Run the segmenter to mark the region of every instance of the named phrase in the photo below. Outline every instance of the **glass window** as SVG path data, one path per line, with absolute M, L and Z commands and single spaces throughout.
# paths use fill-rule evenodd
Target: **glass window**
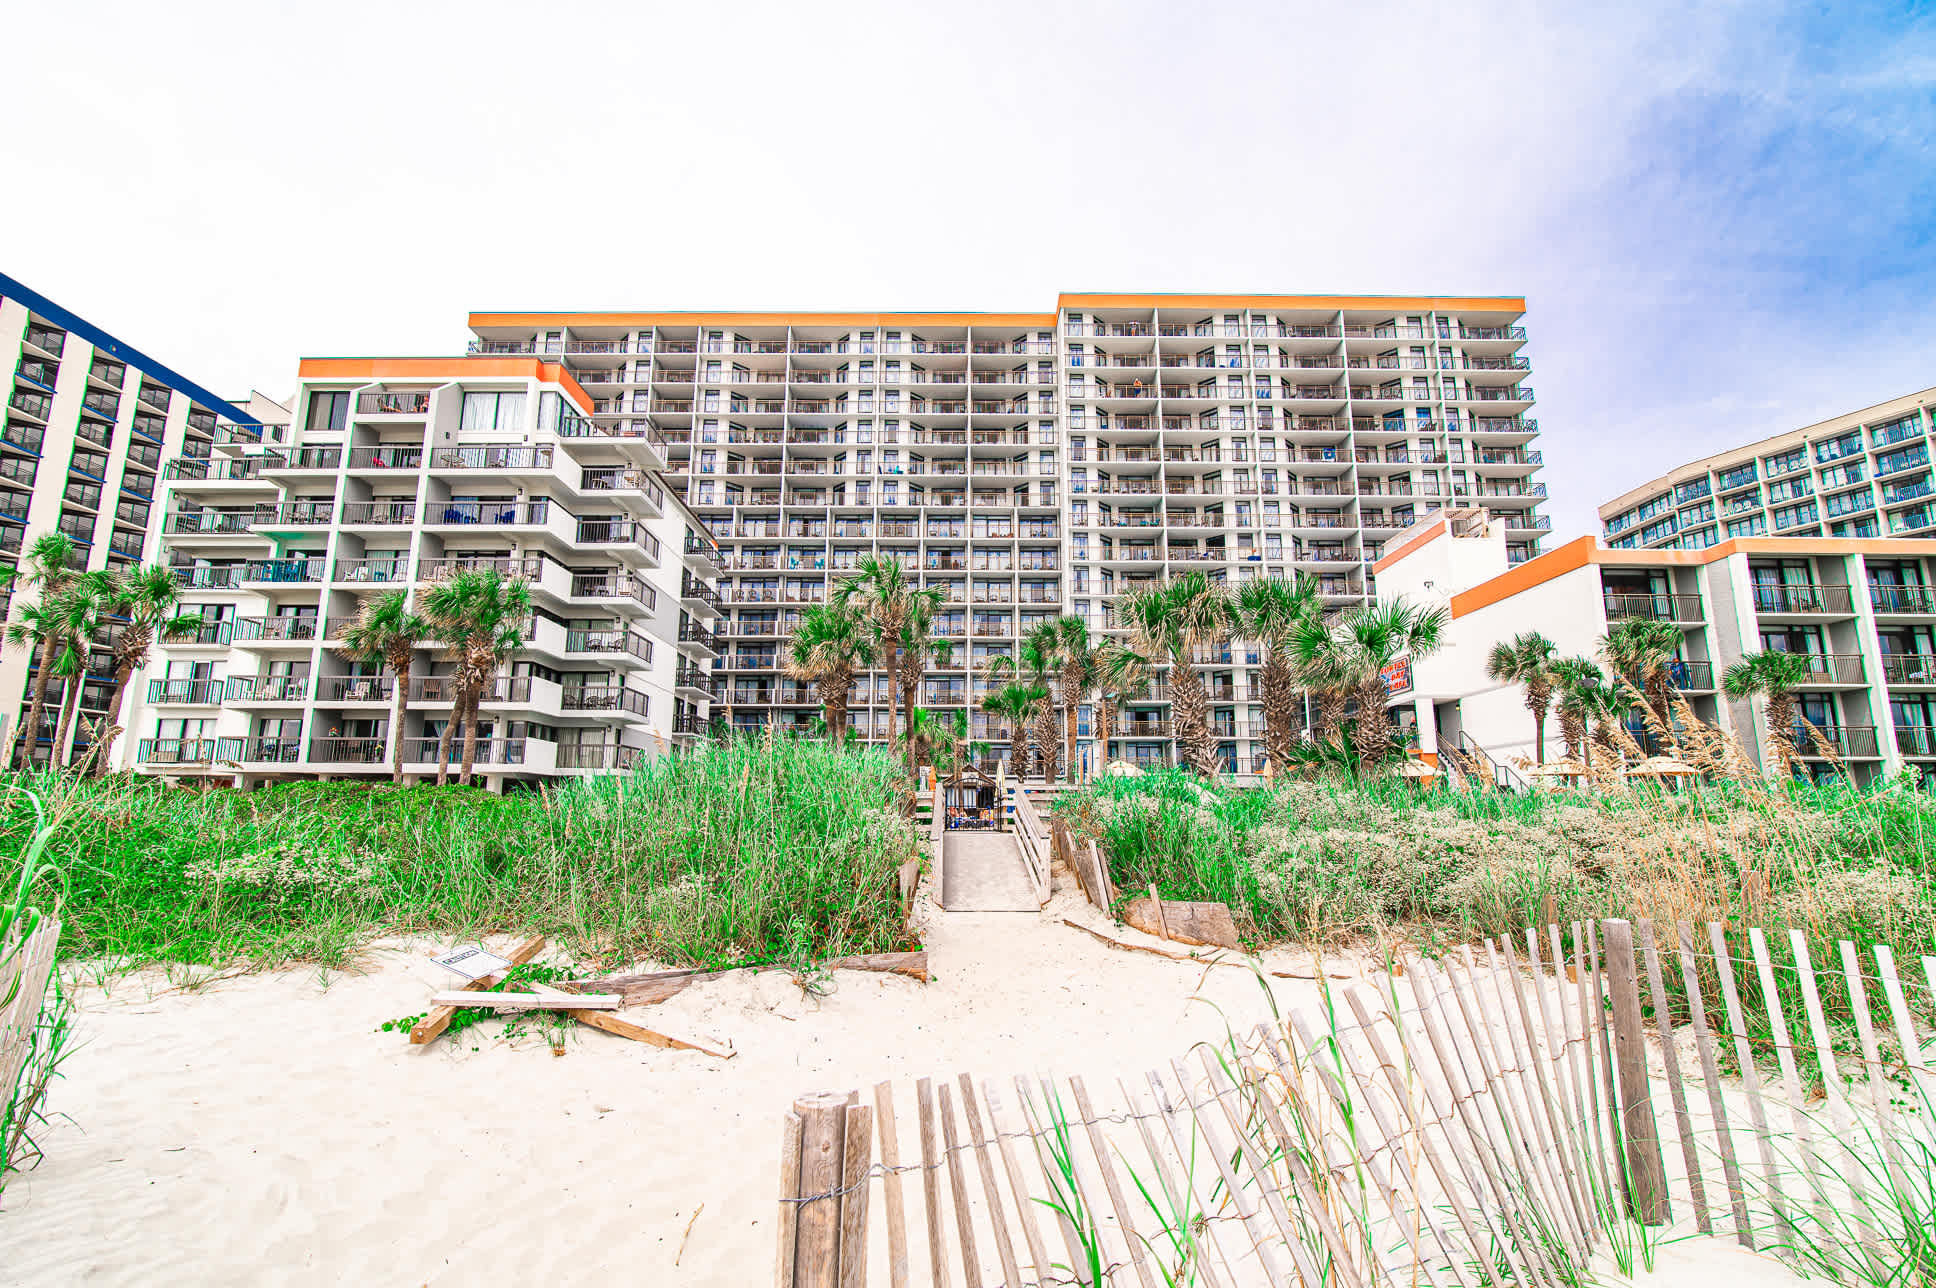
M 466 392 L 464 396 L 461 428 L 466 431 L 520 431 L 524 429 L 525 393 L 521 392 Z
M 330 430 L 339 431 L 346 428 L 350 396 L 349 391 L 318 391 L 311 394 L 309 412 L 306 428 L 310 430 Z

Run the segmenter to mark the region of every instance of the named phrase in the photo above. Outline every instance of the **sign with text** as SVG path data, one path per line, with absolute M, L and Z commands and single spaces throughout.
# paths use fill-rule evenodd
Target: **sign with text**
M 1410 692 L 1413 687 L 1412 665 L 1410 657 L 1405 655 L 1382 667 L 1381 676 L 1387 690 L 1388 697 L 1395 697 Z
M 472 945 L 457 948 L 445 954 L 431 958 L 435 964 L 469 981 L 473 981 L 508 970 L 512 964 L 509 960 L 488 951 L 479 946 Z

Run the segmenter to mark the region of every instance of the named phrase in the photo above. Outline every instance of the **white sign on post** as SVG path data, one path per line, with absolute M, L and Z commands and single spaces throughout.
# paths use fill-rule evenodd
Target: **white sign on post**
M 472 945 L 457 948 L 446 954 L 431 958 L 435 964 L 469 981 L 473 981 L 508 970 L 512 964 L 509 960 L 488 951 L 479 946 Z

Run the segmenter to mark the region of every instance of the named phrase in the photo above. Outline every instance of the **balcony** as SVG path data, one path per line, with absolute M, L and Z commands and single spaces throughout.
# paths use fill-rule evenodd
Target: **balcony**
M 426 582 L 443 580 L 459 572 L 472 571 L 489 571 L 508 578 L 520 578 L 530 581 L 538 580 L 542 572 L 543 562 L 541 556 L 528 556 L 482 557 L 478 556 L 452 557 L 423 560 L 419 568 L 419 578 Z
M 255 507 L 252 519 L 253 526 L 260 529 L 275 529 L 325 527 L 331 523 L 335 509 L 333 501 L 310 500 L 283 503 L 278 505 L 263 505 Z
M 1827 759 L 1829 750 L 1840 759 L 1880 759 L 1877 729 L 1873 726 L 1824 726 L 1800 721 L 1790 733 L 1798 755 L 1806 759 Z
M 479 691 L 478 700 L 481 704 L 529 703 L 532 691 L 531 676 L 494 676 L 489 684 Z M 454 701 L 455 677 L 448 675 L 426 675 L 413 678 L 407 694 L 407 701 L 411 703 L 448 704 Z
M 1878 614 L 1901 615 L 1936 614 L 1936 587 L 1925 585 L 1889 585 L 1870 582 L 1872 607 Z
M 1936 686 L 1936 655 L 1911 652 L 1894 653 L 1884 652 L 1881 659 L 1884 681 L 1893 685 L 1925 687 Z
M 672 725 L 672 732 L 677 736 L 705 736 L 708 732 L 708 720 L 695 714 L 688 713 L 675 716 Z
M 1643 619 L 1677 622 L 1700 622 L 1705 619 L 1701 599 L 1697 594 L 1645 593 L 1607 593 L 1602 597 L 1608 621 Z
M 362 738 L 328 737 L 312 738 L 309 749 L 309 760 L 323 764 L 382 767 L 388 764 L 387 741 L 384 737 Z
M 223 566 L 197 566 L 177 565 L 171 569 L 179 586 L 186 589 L 215 590 L 232 590 L 240 587 L 245 565 L 236 564 Z
M 651 643 L 647 638 L 622 628 L 573 628 L 566 632 L 564 648 L 566 653 L 614 656 L 631 656 L 650 664 L 652 657 Z
M 434 452 L 431 467 L 434 471 L 453 470 L 478 470 L 523 471 L 549 470 L 553 467 L 554 451 L 551 446 L 465 446 L 438 449 Z
M 313 642 L 318 636 L 318 618 L 313 615 L 298 616 L 253 616 L 237 618 L 234 623 L 233 641 L 238 643 L 247 642 L 291 643 Z
M 353 448 L 349 454 L 348 468 L 357 471 L 413 470 L 420 468 L 424 449 L 416 446 L 382 446 L 370 448 Z
M 1845 585 L 1803 585 L 1757 584 L 1752 588 L 1755 612 L 1765 615 L 1849 615 L 1853 612 L 1851 588 Z
M 215 756 L 215 740 L 207 738 L 180 739 L 144 738 L 137 743 L 137 758 L 140 763 L 155 765 L 211 765 Z
M 407 577 L 407 559 L 401 556 L 337 559 L 333 580 L 339 583 L 358 584 L 391 584 L 404 582 Z
M 215 706 L 223 702 L 224 682 L 219 679 L 170 679 L 151 679 L 148 688 L 148 700 L 151 704 Z
M 561 770 L 588 771 L 618 771 L 629 770 L 638 764 L 640 756 L 639 748 L 602 744 L 560 744 L 556 750 L 556 767 Z
M 219 740 L 218 759 L 246 765 L 259 764 L 292 764 L 302 760 L 302 745 L 299 738 L 260 735 L 242 738 L 228 737 Z
M 626 713 L 642 718 L 647 717 L 647 697 L 643 692 L 619 685 L 600 685 L 596 686 L 569 686 L 562 690 L 560 710 L 564 712 L 587 713 Z
M 1127 739 L 1166 739 L 1172 736 L 1172 723 L 1166 719 L 1152 721 L 1125 721 L 1112 729 L 1112 738 Z
M 429 412 L 430 390 L 397 391 L 368 391 L 358 395 L 357 416 L 424 416 Z
M 326 561 L 320 556 L 248 561 L 242 568 L 241 580 L 246 583 L 285 584 L 315 584 L 324 580 Z
M 1928 725 L 1916 725 L 1896 724 L 1893 728 L 1898 750 L 1902 756 L 1912 758 L 1936 758 L 1936 728 Z
M 382 703 L 390 701 L 394 694 L 395 684 L 394 678 L 389 676 L 333 676 L 322 678 L 318 684 L 318 701 L 328 703 Z
M 683 621 L 680 626 L 677 638 L 679 643 L 689 643 L 716 653 L 719 646 L 718 635 L 694 621 Z
M 527 503 L 505 502 L 468 502 L 452 501 L 429 504 L 425 519 L 426 525 L 542 526 L 549 517 L 550 507 L 548 502 L 541 500 Z
M 202 620 L 191 628 L 166 634 L 163 642 L 176 647 L 225 647 L 232 642 L 235 622 L 227 620 L 210 621 Z
M 1866 683 L 1861 654 L 1829 654 L 1801 653 L 1808 663 L 1808 678 L 1803 683 L 1808 686 L 1825 685 L 1861 685 Z
M 656 562 L 660 554 L 660 542 L 643 524 L 628 519 L 606 518 L 585 518 L 578 521 L 576 538 L 580 544 L 595 545 L 599 544 L 635 546 L 643 550 Z
M 621 599 L 630 600 L 648 608 L 656 608 L 656 590 L 636 578 L 624 573 L 601 573 L 597 574 L 572 574 L 568 596 L 577 599 L 598 599 L 602 600 Z
M 263 676 L 231 676 L 226 682 L 225 700 L 229 702 L 287 704 L 300 704 L 305 700 L 309 685 L 309 677 L 305 675 L 267 675 Z

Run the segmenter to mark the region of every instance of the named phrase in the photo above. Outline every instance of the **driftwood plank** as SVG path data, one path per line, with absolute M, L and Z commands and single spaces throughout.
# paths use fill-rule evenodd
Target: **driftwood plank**
M 460 1006 L 442 1005 L 433 1007 L 410 1031 L 409 1040 L 411 1045 L 423 1045 L 433 1041 L 446 1030 L 452 1018 Z M 513 967 L 527 963 L 543 950 L 546 941 L 543 936 L 536 936 L 518 947 L 507 957 Z M 484 992 L 494 987 L 504 976 L 500 974 L 482 977 L 461 987 L 458 992 Z
M 465 991 L 445 991 L 432 995 L 431 1005 L 459 1008 L 520 1011 L 519 1010 L 558 1009 L 560 994 L 542 994 L 534 992 L 476 994 Z M 577 1009 L 614 1010 L 620 1006 L 622 999 L 618 994 L 571 995 L 571 1006 Z
M 747 970 L 757 971 L 783 969 L 775 966 L 756 966 L 725 970 L 678 970 L 587 978 L 566 982 L 575 990 L 618 993 L 626 1006 L 649 1005 L 665 1001 L 693 984 Z M 819 965 L 826 970 L 853 970 L 904 975 L 925 982 L 930 978 L 927 951 L 869 954 L 831 958 Z
M 552 998 L 554 1007 L 578 1022 L 607 1033 L 663 1049 L 691 1050 L 723 1059 L 731 1059 L 736 1054 L 730 1047 L 724 1050 L 641 1026 L 601 1010 L 584 1009 L 558 1004 L 577 1000 L 568 989 L 532 985 L 533 991 L 540 995 Z
M 1242 948 L 1233 918 L 1227 905 L 1215 902 L 1178 902 L 1146 896 L 1128 901 L 1121 911 L 1122 920 L 1135 928 L 1171 941 L 1198 946 L 1220 947 L 1234 950 Z

